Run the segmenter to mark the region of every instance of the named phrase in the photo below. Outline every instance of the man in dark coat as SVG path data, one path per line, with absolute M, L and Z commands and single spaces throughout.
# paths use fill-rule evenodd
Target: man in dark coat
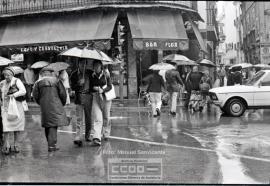
M 165 76 L 166 80 L 167 90 L 169 92 L 170 96 L 170 113 L 172 116 L 176 116 L 176 114 L 177 98 L 179 91 L 180 93 L 181 86 L 184 86 L 184 84 L 181 79 L 180 74 L 176 69 L 174 69 L 166 71 Z M 176 68 L 176 64 L 174 63 L 175 66 Z
M 153 117 L 157 117 L 160 116 L 161 112 L 160 110 L 161 108 L 162 102 L 161 98 L 162 94 L 162 88 L 165 89 L 167 88 L 163 79 L 158 73 L 159 71 L 154 70 L 153 73 L 143 78 L 142 82 L 143 84 L 147 84 L 148 86 L 147 92 L 149 92 L 150 97 L 151 101 L 152 111 Z
M 86 63 L 82 61 L 79 61 L 78 66 L 78 68 L 73 72 L 72 73 L 70 78 L 71 82 L 71 87 L 73 91 L 75 91 L 76 116 L 77 118 L 76 129 L 76 133 L 74 143 L 75 144 L 81 147 L 82 146 L 83 130 L 83 125 L 85 125 L 85 135 L 84 137 L 86 141 L 91 141 L 93 136 L 92 135 L 91 128 L 92 128 L 91 124 L 91 120 L 92 104 L 93 97 L 89 92 L 89 83 L 90 75 L 94 72 L 91 70 L 85 68 Z
M 48 68 L 44 67 L 41 71 L 42 78 L 35 83 L 33 90 L 33 96 L 36 102 L 40 105 L 41 109 L 41 119 L 42 125 L 45 129 L 45 134 L 47 139 L 48 145 L 48 151 L 50 152 L 55 151 L 60 149 L 56 147 L 57 139 L 57 129 L 59 126 L 63 126 L 67 125 L 68 121 L 64 108 L 66 101 L 67 94 L 66 93 L 65 88 L 62 83 L 62 82 L 52 75 L 53 69 Z

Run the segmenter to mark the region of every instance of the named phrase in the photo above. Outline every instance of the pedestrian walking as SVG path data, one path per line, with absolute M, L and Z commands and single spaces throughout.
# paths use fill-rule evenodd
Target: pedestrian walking
M 162 94 L 162 89 L 166 89 L 165 83 L 163 79 L 159 74 L 159 72 L 158 70 L 154 70 L 153 73 L 147 76 L 142 80 L 143 84 L 147 84 L 148 85 L 147 92 L 149 92 L 151 102 L 152 112 L 153 117 L 157 117 L 160 116 L 161 112 L 160 110 L 161 108 L 162 102 L 161 98 Z
M 48 67 L 44 67 L 41 71 L 41 79 L 36 82 L 33 89 L 33 96 L 36 102 L 40 105 L 41 109 L 41 122 L 42 126 L 45 130 L 45 134 L 48 144 L 48 151 L 50 152 L 60 150 L 57 146 L 57 131 L 58 127 L 68 125 L 68 119 L 65 112 L 64 106 L 66 102 L 66 92 L 62 82 L 58 78 L 54 77 L 53 72 L 54 70 Z
M 28 102 L 32 101 L 32 97 L 31 95 L 34 83 L 35 83 L 35 74 L 33 70 L 32 68 L 31 70 L 31 64 L 27 64 L 27 68 L 25 69 L 23 74 L 24 76 L 25 83 L 26 93 L 26 101 Z
M 170 102 L 169 100 L 170 106 L 170 113 L 172 116 L 176 116 L 176 112 L 177 102 L 178 93 L 180 92 L 181 87 L 185 86 L 184 85 L 180 76 L 180 74 L 176 69 L 173 69 L 166 71 L 165 78 L 166 76 L 166 83 L 167 91 L 169 92 L 170 96 Z M 174 62 L 174 66 L 177 67 L 177 66 Z
M 111 124 L 109 119 L 110 115 L 111 104 L 112 102 L 111 100 L 107 100 L 105 96 L 105 93 L 110 91 L 112 88 L 112 82 L 110 77 L 109 74 L 104 71 L 103 65 L 101 61 L 95 60 L 93 65 L 94 71 L 90 76 L 90 93 L 92 94 L 93 98 L 92 108 L 93 134 L 93 144 L 96 145 L 101 145 L 101 139 L 107 140 L 110 135 L 111 129 Z
M 1 81 L 0 83 L 2 98 L 1 112 L 2 118 L 3 130 L 4 142 L 2 152 L 7 155 L 11 153 L 12 151 L 16 153 L 20 153 L 19 141 L 20 135 L 23 130 L 24 132 L 25 122 L 25 117 L 24 108 L 22 102 L 20 98 L 26 94 L 26 90 L 21 80 L 14 77 L 15 73 L 12 68 L 6 67 L 3 72 L 5 80 Z M 11 136 L 13 136 L 13 140 L 10 140 Z
M 76 125 L 76 132 L 74 141 L 74 145 L 75 144 L 79 146 L 83 146 L 82 145 L 83 138 L 88 142 L 92 140 L 92 127 L 91 120 L 92 100 L 92 96 L 89 91 L 89 83 L 90 75 L 91 75 L 93 71 L 89 69 L 86 69 L 86 65 L 85 61 L 79 61 L 78 64 L 77 69 L 71 73 L 70 79 L 71 85 L 71 89 L 76 92 L 75 93 L 75 98 L 74 102 L 76 106 L 76 116 L 77 120 Z M 85 134 L 83 137 L 83 124 L 85 127 Z
M 187 98 L 186 101 L 185 106 L 187 109 L 190 104 L 189 103 L 191 96 L 192 91 L 194 94 L 194 96 L 194 97 L 198 97 L 199 96 L 195 96 L 196 95 L 198 95 L 199 94 L 195 92 L 201 91 L 200 90 L 200 82 L 202 75 L 202 73 L 198 71 L 198 67 L 196 66 L 194 66 L 192 70 L 193 71 L 189 73 L 186 79 Z
M 68 72 L 67 74 L 66 70 L 63 70 L 59 72 L 59 78 L 62 82 L 65 88 L 67 96 L 66 105 L 69 105 L 70 103 L 70 97 L 69 92 L 70 88 L 69 77 Z
M 202 101 L 200 105 L 199 110 L 202 111 L 205 105 L 206 103 L 207 105 L 209 110 L 210 106 L 209 90 L 212 88 L 212 81 L 210 75 L 209 77 L 209 72 L 210 71 L 206 70 L 203 75 L 200 81 L 200 88 L 202 97 Z

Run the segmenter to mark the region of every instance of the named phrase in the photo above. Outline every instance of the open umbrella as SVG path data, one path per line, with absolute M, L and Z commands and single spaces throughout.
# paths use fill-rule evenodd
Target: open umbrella
M 0 56 L 0 66 L 6 66 L 10 64 L 15 63 L 11 60 Z
M 174 69 L 176 68 L 172 65 L 167 63 L 161 62 L 162 63 L 157 63 L 152 65 L 152 66 L 149 67 L 149 69 L 154 70 L 169 70 Z
M 102 61 L 103 65 L 115 65 L 123 63 L 123 62 L 116 58 L 114 60 L 110 61 Z
M 206 59 L 202 59 L 199 63 L 199 65 L 207 66 L 212 67 L 216 67 L 216 65 L 211 61 Z
M 20 74 L 24 72 L 24 71 L 21 67 L 17 66 L 12 66 L 8 67 L 13 69 L 11 70 L 13 70 L 15 74 Z
M 49 65 L 51 63 L 44 61 L 37 61 L 39 62 L 34 62 L 36 63 L 32 64 L 31 68 L 35 69 L 42 68 Z
M 266 64 L 257 64 L 253 66 L 255 67 L 265 69 L 270 69 L 270 65 Z
M 249 63 L 240 63 L 238 64 L 233 65 L 228 69 L 236 68 L 234 67 L 248 68 L 253 67 L 253 65 Z
M 81 49 L 82 48 L 77 47 L 73 47 L 73 48 L 67 50 L 60 53 L 59 55 L 68 56 L 78 57 L 81 58 L 94 59 L 104 61 L 112 62 L 113 60 L 103 52 L 99 50 L 92 47 L 85 47 Z
M 173 62 L 174 61 L 190 61 L 190 59 L 185 56 L 178 54 L 171 54 L 166 56 L 162 59 L 165 61 L 168 60 Z
M 70 65 L 64 62 L 54 62 L 56 63 L 52 63 L 47 66 L 53 69 L 55 70 L 53 71 L 57 71 L 66 70 Z

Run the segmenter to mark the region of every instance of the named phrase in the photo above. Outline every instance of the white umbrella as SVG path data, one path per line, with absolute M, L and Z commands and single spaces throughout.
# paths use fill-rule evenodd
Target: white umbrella
M 164 61 L 166 60 L 173 61 L 171 62 L 176 61 L 187 61 L 187 62 L 191 60 L 185 56 L 178 54 L 171 54 L 169 55 L 164 57 L 163 59 Z
M 237 67 L 248 68 L 254 66 L 252 64 L 248 63 L 238 63 L 240 64 L 236 64 L 228 68 L 231 69 Z
M 37 61 L 39 62 L 34 62 L 36 63 L 32 64 L 31 68 L 35 69 L 42 68 L 49 65 L 51 63 L 44 61 Z
M 24 72 L 24 71 L 21 67 L 17 66 L 9 66 L 9 68 L 11 68 L 14 72 L 16 74 L 20 74 Z
M 52 63 L 48 65 L 48 67 L 54 69 L 54 71 L 58 72 L 56 71 L 66 70 L 70 65 L 64 62 L 54 62 L 56 63 Z
M 60 53 L 59 55 L 68 56 L 78 57 L 81 58 L 94 59 L 104 61 L 113 62 L 113 60 L 103 52 L 97 49 L 90 47 L 85 47 L 82 49 L 78 47 L 74 47 L 72 48 L 67 50 Z
M 265 68 L 269 69 L 270 67 L 270 65 L 266 64 L 257 64 L 253 66 L 256 67 L 261 68 Z
M 174 69 L 176 68 L 172 65 L 167 63 L 161 62 L 162 63 L 157 63 L 152 65 L 152 66 L 149 67 L 149 69 L 154 70 L 169 70 Z
M 15 63 L 11 60 L 0 56 L 0 66 L 6 66 L 10 64 Z
M 199 63 L 201 65 L 210 66 L 211 67 L 215 67 L 216 65 L 211 61 L 206 59 L 202 59 Z

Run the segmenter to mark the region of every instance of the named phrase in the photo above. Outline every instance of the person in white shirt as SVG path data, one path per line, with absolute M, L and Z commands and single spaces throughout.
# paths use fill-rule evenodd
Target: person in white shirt
M 27 102 L 31 101 L 31 94 L 33 86 L 35 82 L 35 76 L 34 72 L 31 68 L 31 64 L 28 64 L 27 67 L 24 72 L 25 86 L 27 92 L 26 95 L 26 101 L 29 101 Z

